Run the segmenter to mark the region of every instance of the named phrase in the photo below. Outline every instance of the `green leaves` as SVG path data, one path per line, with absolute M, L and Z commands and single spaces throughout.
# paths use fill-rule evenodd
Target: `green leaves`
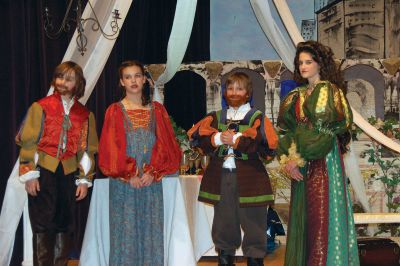
M 383 158 L 382 154 L 386 152 L 385 149 L 373 142 L 372 146 L 367 145 L 372 148 L 365 150 L 361 155 L 362 158 L 368 157 L 368 162 L 374 165 L 378 165 L 381 171 L 382 175 L 378 176 L 374 176 L 373 178 L 382 182 L 385 188 L 385 192 L 388 197 L 387 205 L 389 212 L 397 212 L 400 208 L 399 204 L 393 204 L 393 198 L 397 192 L 400 184 L 400 160 L 398 157 L 390 158 Z M 385 120 L 381 120 L 380 118 L 370 117 L 367 121 L 376 128 L 387 136 L 391 138 L 395 138 L 400 140 L 400 130 L 399 121 L 393 118 L 389 118 Z M 359 134 L 362 132 L 361 129 L 354 125 L 353 126 L 355 134 Z M 353 139 L 357 139 L 356 135 Z
M 385 150 L 378 146 L 373 145 L 371 148 L 363 152 L 362 157 L 368 157 L 368 162 L 378 165 L 381 171 L 382 175 L 371 176 L 372 179 L 379 180 L 383 184 L 387 197 L 387 201 L 386 205 L 390 213 L 399 212 L 400 208 L 400 196 L 398 193 L 398 188 L 400 184 L 400 161 L 398 157 L 392 158 L 382 158 L 382 152 Z M 379 235 L 383 233 L 389 233 L 393 236 L 400 236 L 400 224 L 378 224 L 379 231 L 374 234 Z
M 185 130 L 181 127 L 177 125 L 172 116 L 169 116 L 175 135 L 177 141 L 183 151 L 185 151 L 189 149 L 190 148 L 189 143 L 189 142 L 186 130 Z

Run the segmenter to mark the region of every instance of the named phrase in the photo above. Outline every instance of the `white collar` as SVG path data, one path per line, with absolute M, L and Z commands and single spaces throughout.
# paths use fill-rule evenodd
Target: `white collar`
M 229 108 L 227 111 L 227 118 L 229 119 L 236 120 L 240 120 L 244 118 L 244 117 L 251 109 L 250 103 L 248 103 L 241 105 L 239 108 L 235 109 L 233 107 L 229 106 Z
M 61 97 L 62 103 L 64 110 L 65 114 L 69 115 L 70 109 L 71 109 L 75 102 L 75 98 L 73 97 L 68 103 L 66 100 Z
M 251 108 L 250 103 L 246 102 L 248 103 L 242 105 L 237 109 L 232 108 L 234 107 L 229 106 L 229 107 L 228 111 L 233 112 L 248 112 Z

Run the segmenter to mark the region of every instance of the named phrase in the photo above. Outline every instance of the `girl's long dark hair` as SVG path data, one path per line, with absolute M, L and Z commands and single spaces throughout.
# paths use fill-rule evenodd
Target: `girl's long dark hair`
M 139 67 L 141 70 L 142 74 L 146 76 L 146 71 L 143 64 L 141 62 L 134 60 L 129 60 L 121 63 L 121 64 L 118 71 L 119 71 L 119 76 L 121 80 L 123 76 L 123 70 L 128 67 L 135 66 Z M 144 106 L 148 105 L 151 101 L 153 93 L 152 88 L 149 83 L 147 79 L 144 85 L 143 86 L 142 95 L 141 100 L 142 98 L 142 106 Z M 118 84 L 122 91 L 122 98 L 126 97 L 126 91 L 124 87 L 119 82 Z

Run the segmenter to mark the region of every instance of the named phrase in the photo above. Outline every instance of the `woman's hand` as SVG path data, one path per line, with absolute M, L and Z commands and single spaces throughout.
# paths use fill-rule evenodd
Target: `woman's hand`
M 285 166 L 284 168 L 286 172 L 290 175 L 291 178 L 297 181 L 301 181 L 303 180 L 303 176 L 300 172 L 299 167 L 298 167 L 296 162 L 294 161 L 289 161 Z
M 37 178 L 33 179 L 26 181 L 25 185 L 25 189 L 29 195 L 33 196 L 37 196 L 37 192 L 41 191 L 40 190 L 40 186 L 39 182 Z
M 154 178 L 151 174 L 147 173 L 144 173 L 140 179 L 141 181 L 142 186 L 147 186 L 151 185 L 154 180 Z
M 130 185 L 135 188 L 138 189 L 142 187 L 142 183 L 139 177 L 137 176 L 135 176 L 129 179 L 129 181 Z
M 86 197 L 88 189 L 88 185 L 86 184 L 79 184 L 76 190 L 76 201 L 79 201 Z

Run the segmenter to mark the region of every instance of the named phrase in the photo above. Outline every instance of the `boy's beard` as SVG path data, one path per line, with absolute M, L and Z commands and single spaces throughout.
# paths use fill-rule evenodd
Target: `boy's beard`
M 225 97 L 227 102 L 229 106 L 234 107 L 239 107 L 247 103 L 248 99 L 248 95 L 244 95 L 246 96 L 241 96 Z
M 72 91 L 65 89 L 61 89 L 61 90 L 56 87 L 55 88 L 54 87 L 55 91 L 61 95 L 65 96 L 66 95 L 70 95 L 72 98 L 73 94 L 74 96 L 75 90 L 74 88 Z

